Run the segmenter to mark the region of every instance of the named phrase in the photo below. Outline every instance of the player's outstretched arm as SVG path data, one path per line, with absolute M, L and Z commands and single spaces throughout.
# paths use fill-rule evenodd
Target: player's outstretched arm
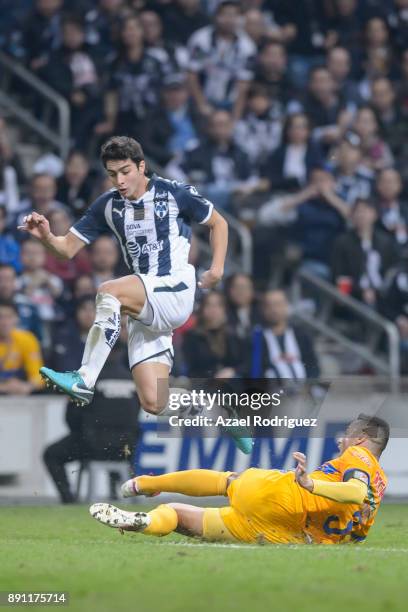
M 210 243 L 212 250 L 212 261 L 210 269 L 203 274 L 198 284 L 199 288 L 208 289 L 213 288 L 222 278 L 224 271 L 224 266 L 228 243 L 228 225 L 225 219 L 217 211 L 213 210 L 212 214 L 205 224 L 210 228 Z
M 331 482 L 310 478 L 306 471 L 306 456 L 302 453 L 298 452 L 294 452 L 293 457 L 298 462 L 295 471 L 295 481 L 302 487 L 315 495 L 319 495 L 335 501 L 344 503 L 363 504 L 368 492 L 368 488 L 366 483 L 356 478 L 352 478 L 346 482 Z
M 68 232 L 65 236 L 56 236 L 51 232 L 48 220 L 42 215 L 34 212 L 24 217 L 23 225 L 17 227 L 21 231 L 25 231 L 40 241 L 49 250 L 58 257 L 65 259 L 70 259 L 76 255 L 80 249 L 84 247 L 85 243 L 72 233 Z

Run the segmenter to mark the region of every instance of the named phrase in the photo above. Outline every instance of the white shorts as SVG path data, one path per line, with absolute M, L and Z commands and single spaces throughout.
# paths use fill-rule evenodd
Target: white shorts
M 148 324 L 128 316 L 128 352 L 130 369 L 141 362 L 152 361 L 168 364 L 171 369 L 174 353 L 172 339 L 172 331 L 186 322 L 193 310 L 196 285 L 195 268 L 189 264 L 185 269 L 167 276 L 158 277 L 142 274 L 138 275 L 144 285 L 151 316 Z

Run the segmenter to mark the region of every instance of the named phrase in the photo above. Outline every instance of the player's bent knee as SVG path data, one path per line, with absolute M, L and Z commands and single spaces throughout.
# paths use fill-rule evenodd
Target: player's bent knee
M 142 396 L 141 397 L 139 393 L 139 398 L 141 407 L 147 412 L 154 415 L 157 415 L 163 410 L 165 406 L 161 405 L 158 400 L 157 396 L 154 395 L 150 397 L 148 396 Z
M 101 283 L 98 288 L 98 294 L 108 294 L 112 295 L 118 299 L 119 299 L 119 293 L 118 288 L 114 281 L 104 281 L 106 282 Z

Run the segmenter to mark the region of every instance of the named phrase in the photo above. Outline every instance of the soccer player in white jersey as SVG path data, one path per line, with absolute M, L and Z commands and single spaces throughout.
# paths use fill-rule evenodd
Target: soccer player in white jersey
M 81 219 L 74 224 L 65 236 L 55 236 L 51 231 L 47 218 L 35 212 L 27 216 L 20 228 L 38 239 L 53 253 L 64 258 L 72 258 L 85 246 L 103 234 L 110 233 L 116 236 L 130 275 L 102 283 L 97 292 L 95 321 L 88 334 L 81 366 L 77 371 L 61 373 L 45 367 L 39 371 L 47 383 L 72 397 L 75 402 L 85 406 L 92 401 L 96 381 L 119 335 L 122 315 L 128 315 L 129 338 L 128 342 L 129 364 L 141 404 L 145 411 L 157 415 L 167 413 L 168 385 L 158 393 L 158 380 L 168 380 L 173 358 L 172 331 L 184 323 L 193 311 L 196 282 L 194 267 L 188 263 L 192 221 L 209 226 L 211 233 L 212 261 L 210 269 L 203 274 L 198 285 L 202 288 L 212 288 L 220 281 L 223 275 L 228 236 L 227 223 L 208 200 L 199 195 L 195 187 L 154 176 L 149 179 L 145 174 L 145 162 L 142 148 L 136 140 L 123 136 L 114 136 L 102 146 L 101 159 L 114 187 L 95 200 Z M 234 434 L 238 447 L 245 452 L 250 452 L 252 441 Z

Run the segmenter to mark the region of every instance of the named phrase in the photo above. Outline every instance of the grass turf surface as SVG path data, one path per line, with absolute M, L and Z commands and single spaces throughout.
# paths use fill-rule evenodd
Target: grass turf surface
M 401 611 L 407 609 L 408 591 L 408 505 L 384 505 L 366 543 L 362 545 L 340 546 L 262 546 L 205 544 L 176 535 L 161 539 L 134 534 L 121 535 L 115 530 L 104 527 L 89 517 L 87 506 L 19 507 L 0 507 L 0 591 L 68 591 L 70 596 L 69 611 L 112 611 L 127 607 L 138 612 L 181 612 L 192 610 L 196 612 L 262 612 L 266 609 L 310 611 L 354 609 L 360 611 Z

